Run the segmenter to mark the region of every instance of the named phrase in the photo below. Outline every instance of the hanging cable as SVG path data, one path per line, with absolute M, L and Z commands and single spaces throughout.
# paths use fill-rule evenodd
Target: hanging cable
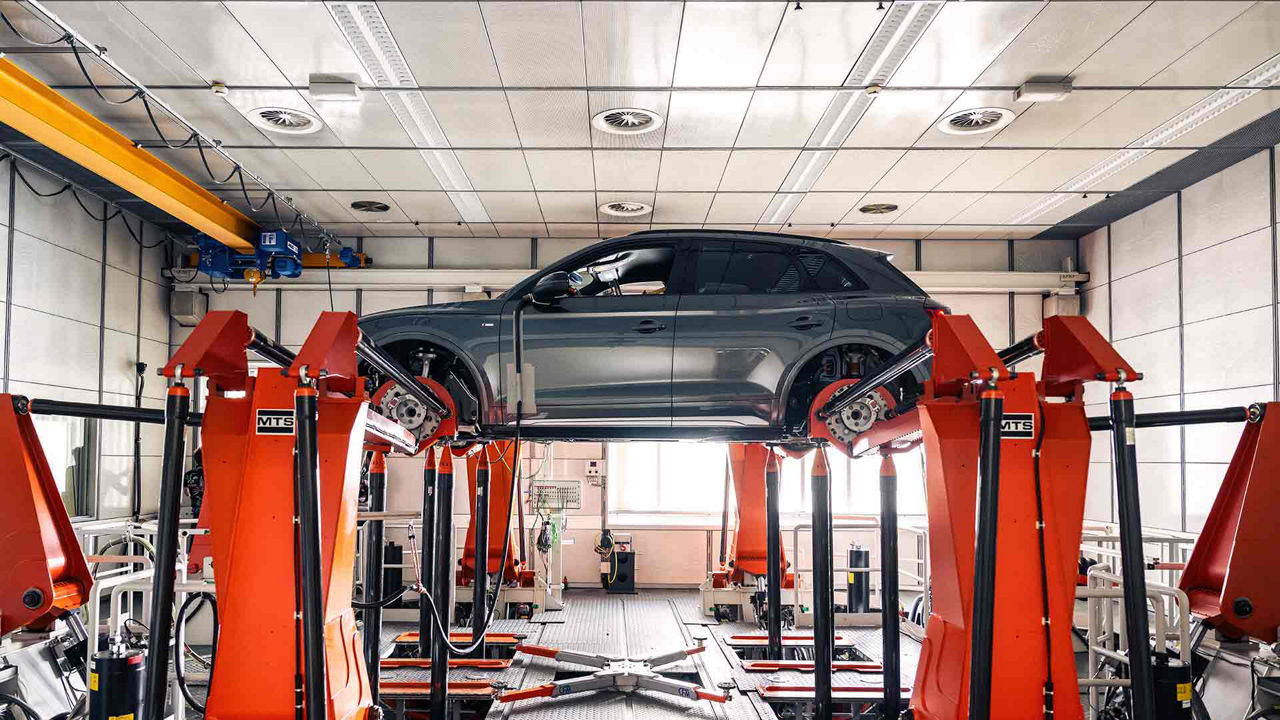
M 1052 720 L 1054 716 L 1054 691 L 1052 657 L 1052 647 L 1048 577 L 1046 563 L 1045 517 L 1043 507 L 1041 473 L 1040 467 L 1043 441 L 1045 437 L 1045 425 L 1042 405 L 1038 401 L 1037 409 L 1040 432 L 1037 437 L 1033 455 L 1034 483 L 1036 502 L 1040 571 L 1042 622 L 1044 633 L 1046 657 L 1046 677 L 1043 687 L 1044 702 L 1043 707 L 1045 720 Z
M 228 182 L 240 172 L 240 166 L 234 163 L 231 173 L 219 181 L 210 166 L 204 151 L 204 144 L 198 134 L 195 141 L 196 147 L 198 151 L 203 165 L 210 179 L 214 184 L 221 185 Z
M 87 69 L 81 57 L 78 43 L 72 38 L 66 41 L 72 51 L 74 58 L 82 74 L 96 95 L 102 100 L 112 105 L 118 106 L 127 104 L 144 95 L 144 91 L 140 88 L 135 88 L 133 93 L 128 97 L 123 100 L 112 100 L 104 95 L 102 91 Z
M 19 168 L 15 164 L 15 173 L 22 182 L 31 192 L 39 197 L 55 197 L 71 189 L 72 185 L 69 181 L 65 181 L 62 187 L 56 191 L 47 193 L 43 193 L 35 189 Z
M 161 130 L 152 111 L 148 97 L 145 94 L 140 97 L 151 125 L 157 136 L 164 145 L 170 149 L 180 149 L 188 147 L 194 141 L 198 141 L 199 136 L 197 132 L 192 131 L 186 140 L 178 144 L 174 144 L 169 141 Z
M 107 222 L 120 215 L 122 211 L 118 207 L 112 214 L 105 214 L 105 207 L 104 210 L 104 216 L 100 217 L 94 214 L 83 202 L 74 188 L 71 188 L 71 193 L 76 202 L 80 207 L 89 217 L 98 222 L 103 223 Z
M 28 37 L 17 29 L 17 28 L 3 12 L 0 12 L 0 19 L 9 30 L 20 39 L 25 42 L 30 44 L 42 46 L 51 46 L 69 42 L 72 38 L 71 33 L 65 33 L 60 37 L 51 41 L 38 41 Z

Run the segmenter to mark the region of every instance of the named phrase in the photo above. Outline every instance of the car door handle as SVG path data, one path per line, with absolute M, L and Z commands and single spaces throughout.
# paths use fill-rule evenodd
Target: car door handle
M 789 327 L 799 330 L 806 330 L 823 326 L 823 320 L 808 315 L 799 317 L 788 323 Z
M 661 331 L 666 329 L 666 325 L 652 319 L 648 319 L 640 322 L 632 327 L 632 331 L 644 334 L 650 334 Z

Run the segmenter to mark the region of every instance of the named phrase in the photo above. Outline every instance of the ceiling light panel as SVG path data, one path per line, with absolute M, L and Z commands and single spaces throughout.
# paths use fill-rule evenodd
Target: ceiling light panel
M 975 151 L 963 150 L 912 150 L 905 153 L 899 161 L 876 184 L 875 189 L 883 191 L 926 191 L 931 189 L 971 157 Z
M 877 94 L 857 125 L 842 143 L 846 147 L 909 147 L 915 143 L 960 95 L 960 91 L 913 90 L 909 91 L 885 91 Z
M 588 96 L 588 112 L 593 117 L 599 113 L 616 108 L 637 108 L 653 112 L 663 119 L 663 125 L 655 130 L 640 134 L 616 134 L 604 132 L 594 127 L 590 128 L 591 136 L 591 146 L 599 148 L 661 148 L 667 129 L 667 118 L 669 113 L 670 91 L 614 91 L 589 91 Z
M 290 84 L 287 79 L 240 23 L 222 3 L 169 1 L 165 2 L 125 2 L 129 12 L 144 20 L 148 28 L 170 48 L 181 48 L 182 62 L 196 71 L 207 82 L 218 81 L 230 85 L 253 86 L 278 86 Z
M 1126 146 L 1170 118 L 1207 97 L 1210 93 L 1204 90 L 1151 90 L 1131 93 L 1102 112 L 1092 120 L 1060 142 L 1061 147 L 1110 147 L 1121 148 Z
M 1229 22 L 1254 3 L 1247 1 L 1204 0 L 1189 0 L 1180 2 L 1156 2 L 1151 5 L 1071 73 L 1074 83 L 1084 86 L 1119 85 L 1140 85 Z
M 656 186 L 662 152 L 650 150 L 598 150 L 594 152 L 595 174 L 595 187 L 604 190 L 642 190 L 653 191 Z
M 535 188 L 539 190 L 553 191 L 566 190 L 595 190 L 595 172 L 592 152 L 588 150 L 524 150 L 526 163 Z
M 474 2 L 392 2 L 380 4 L 381 11 L 396 38 L 416 81 L 422 86 L 478 87 L 502 85 L 500 80 L 479 4 Z
M 774 193 L 717 193 L 713 201 L 706 220 L 707 224 L 746 223 L 754 225 L 771 203 L 774 197 Z
M 1179 137 L 1176 144 L 1186 146 L 1207 146 L 1251 122 L 1280 108 L 1280 91 L 1255 92 L 1247 97 L 1238 97 L 1236 102 L 1222 110 Z M 1242 94 L 1235 91 L 1228 91 L 1235 95 Z
M 935 0 L 893 2 L 886 11 L 877 10 L 882 16 L 872 36 L 843 84 L 854 86 L 885 85 L 894 75 L 945 5 Z
M 1188 85 L 1217 85 L 1226 84 L 1267 60 L 1280 48 L 1280 2 L 1261 2 L 1255 4 L 1152 78 L 1147 84 L 1159 86 Z
M 722 191 L 776 191 L 793 166 L 799 154 L 797 150 L 733 150 L 722 176 L 718 189 Z
M 717 2 L 713 3 L 686 3 L 684 12 L 674 80 L 675 86 L 692 87 L 755 87 L 787 2 Z
M 316 73 L 345 76 L 363 84 L 369 80 L 361 63 L 322 5 L 311 3 L 304 4 L 251 2 L 224 2 L 225 6 L 295 86 L 306 85 L 310 75 Z M 305 38 L 305 42 L 280 42 L 281 28 L 287 28 L 292 37 Z M 227 82 L 223 77 L 216 77 L 211 79 Z
M 474 189 L 480 191 L 490 190 L 497 191 L 530 191 L 534 189 L 525 161 L 523 152 L 519 150 L 460 150 L 455 153 Z
M 901 150 L 847 150 L 839 150 L 812 188 L 816 190 L 856 190 L 867 191 L 875 187 L 877 183 L 898 161 L 905 152 Z
M 656 194 L 652 221 L 660 223 L 675 223 L 700 225 L 704 222 L 715 193 L 703 192 L 660 193 Z
M 407 149 L 360 149 L 351 151 L 360 163 L 384 190 L 441 190 L 441 186 L 417 150 Z
M 824 90 L 757 90 L 751 101 L 735 143 L 739 147 L 793 147 L 803 145 L 826 110 L 833 96 L 833 92 Z
M 657 187 L 658 191 L 714 191 L 719 187 L 721 178 L 730 156 L 730 151 L 724 150 L 667 150 L 662 152 Z
M 540 90 L 536 91 L 508 91 L 507 96 L 522 147 L 585 147 L 591 145 L 590 122 L 586 90 Z
M 745 91 L 675 91 L 671 93 L 670 108 L 666 124 L 665 147 L 726 147 L 733 146 L 753 93 Z
M 1032 75 L 1040 79 L 1060 79 L 1069 76 L 1075 68 L 1151 3 L 1147 1 L 1110 0 L 1088 2 L 1050 3 L 1018 35 L 973 84 L 981 86 L 1002 86 L 1019 85 Z
M 946 4 L 890 81 L 890 85 L 909 87 L 948 86 L 968 86 L 1046 5 L 1040 2 L 952 2 Z
M 669 86 L 672 82 L 679 39 L 683 2 L 593 2 L 583 4 L 583 33 L 585 37 L 587 84 L 593 86 Z
M 778 189 L 782 192 L 806 192 L 812 188 L 819 177 L 836 154 L 835 150 L 807 151 L 800 153 L 788 174 Z
M 481 5 L 503 84 L 509 87 L 568 86 L 579 87 L 586 85 L 582 18 L 580 12 L 580 4 L 576 2 L 486 2 Z
M 349 150 L 338 148 L 308 149 L 298 148 L 281 151 L 291 160 L 317 182 L 321 188 L 352 189 L 378 189 L 382 187 Z
M 791 215 L 807 196 L 805 193 L 780 193 L 774 195 L 768 206 L 760 218 L 760 223 L 775 225 L 786 222 Z
M 881 13 L 870 3 L 816 3 L 797 11 L 792 5 L 788 5 L 759 80 L 761 86 L 839 85 L 843 82 L 879 23 Z
M 1091 192 L 1120 191 L 1128 188 L 1139 182 L 1150 178 L 1156 173 L 1193 154 L 1195 150 L 1155 150 L 1111 174 L 1096 178 L 1080 188 Z M 1169 189 L 1174 190 L 1181 189 L 1181 185 Z

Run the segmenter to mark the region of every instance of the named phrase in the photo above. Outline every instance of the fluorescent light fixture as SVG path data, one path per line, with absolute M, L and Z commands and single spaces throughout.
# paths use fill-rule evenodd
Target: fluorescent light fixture
M 1014 91 L 1014 101 L 1019 102 L 1031 103 L 1042 102 L 1059 102 L 1065 100 L 1072 90 L 1072 82 L 1027 82 Z
M 453 150 L 449 148 L 448 139 L 433 113 L 392 33 L 375 2 L 327 2 L 327 7 L 334 20 L 406 132 L 464 220 L 469 223 L 491 222 Z
M 1266 88 L 1280 83 L 1280 55 L 1276 55 L 1220 90 L 1216 91 L 1132 143 L 1127 148 L 1117 151 L 1058 188 L 1057 195 L 1052 195 L 1025 208 L 1004 223 L 1013 225 L 1028 224 L 1030 220 L 1057 208 L 1078 192 L 1088 191 L 1104 180 L 1129 167 L 1160 147 L 1166 146 L 1251 97 Z
M 803 199 L 804 193 L 780 193 L 775 195 L 770 204 L 761 217 L 760 224 L 775 225 L 784 223 Z
M 835 155 L 835 150 L 829 150 L 817 151 L 807 150 L 801 152 L 794 163 L 788 175 L 780 186 L 779 192 L 805 192 L 810 190 L 827 165 Z

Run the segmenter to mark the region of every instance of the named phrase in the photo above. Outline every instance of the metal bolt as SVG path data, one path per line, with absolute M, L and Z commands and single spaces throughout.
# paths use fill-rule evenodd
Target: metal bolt
M 44 596 L 42 591 L 37 588 L 31 588 L 23 593 L 22 600 L 23 604 L 26 608 L 34 610 L 40 607 L 44 602 Z
M 1232 604 L 1232 611 L 1237 617 L 1246 618 L 1250 616 L 1254 611 L 1254 607 L 1251 600 L 1246 597 L 1235 598 Z

